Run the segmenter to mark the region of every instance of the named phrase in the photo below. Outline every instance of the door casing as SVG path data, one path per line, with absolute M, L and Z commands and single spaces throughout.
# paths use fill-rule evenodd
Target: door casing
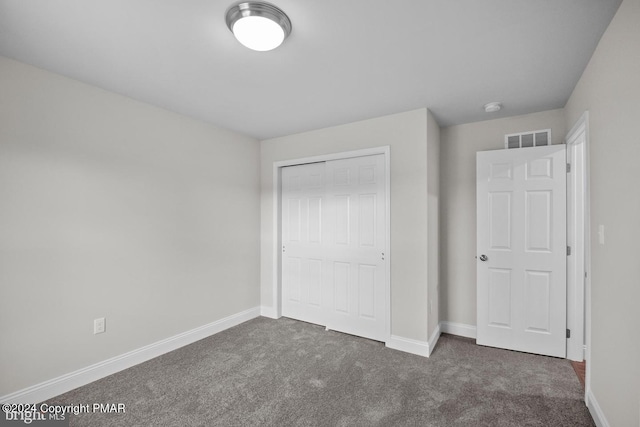
M 569 301 L 570 305 L 567 312 L 568 320 L 573 319 L 573 324 L 582 325 L 583 335 L 573 333 L 567 344 L 567 358 L 573 360 L 587 360 L 585 383 L 585 400 L 590 390 L 591 376 L 590 372 L 591 334 L 591 312 L 590 308 L 591 294 L 591 252 L 590 221 L 589 142 L 589 112 L 585 111 L 567 134 L 565 141 L 567 145 L 567 154 L 572 163 L 572 173 L 580 173 L 584 180 L 584 195 L 582 202 L 574 206 L 569 205 L 569 210 L 575 212 L 573 215 L 568 215 L 568 228 L 573 227 L 577 234 L 582 233 L 582 238 L 576 238 L 574 242 L 569 243 L 576 245 L 577 241 L 581 240 L 585 275 L 582 296 L 582 300 Z M 568 199 L 569 203 L 576 200 L 569 195 L 576 189 L 568 185 Z M 568 287 L 579 287 L 579 283 L 572 282 L 569 276 Z M 580 227 L 576 218 L 582 216 L 584 224 Z M 581 149 L 582 155 L 577 157 L 578 145 L 582 145 Z M 573 292 L 577 296 L 582 292 L 578 289 Z M 583 134 L 583 139 L 578 138 Z

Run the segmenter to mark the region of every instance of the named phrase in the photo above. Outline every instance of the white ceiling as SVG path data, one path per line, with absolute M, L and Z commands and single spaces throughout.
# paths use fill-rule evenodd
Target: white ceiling
M 270 52 L 252 52 L 238 43 L 226 27 L 224 17 L 233 0 L 0 0 L 0 54 L 142 101 L 263 139 L 424 107 L 428 107 L 442 126 L 472 122 L 563 107 L 621 0 L 271 0 L 288 14 L 294 27 L 291 35 L 280 48 Z M 489 101 L 502 101 L 505 109 L 489 116 L 481 107 Z

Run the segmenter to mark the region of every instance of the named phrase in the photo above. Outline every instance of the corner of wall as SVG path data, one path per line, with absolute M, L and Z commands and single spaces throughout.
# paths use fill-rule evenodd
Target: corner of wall
M 440 182 L 440 128 L 431 111 L 426 109 L 427 121 L 427 225 L 427 266 L 429 311 L 427 329 L 427 335 L 431 337 L 439 333 L 440 316 L 439 311 L 440 288 L 439 277 L 439 265 L 440 241 L 439 236 Z

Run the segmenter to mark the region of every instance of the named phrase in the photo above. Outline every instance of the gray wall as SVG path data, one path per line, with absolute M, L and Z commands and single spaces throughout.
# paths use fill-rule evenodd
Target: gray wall
M 261 260 L 261 286 L 262 306 L 273 308 L 272 288 L 273 284 L 274 236 L 273 203 L 273 162 L 388 145 L 391 149 L 391 334 L 422 341 L 428 340 L 428 227 L 427 138 L 429 124 L 435 125 L 428 110 L 420 109 L 412 111 L 354 123 L 263 141 L 261 145 L 261 183 L 262 187 L 261 204 L 262 219 Z M 437 135 L 432 129 L 431 135 Z
M 440 320 L 445 321 L 476 326 L 476 152 L 486 150 L 504 149 L 504 134 L 551 128 L 553 144 L 561 143 L 566 133 L 563 110 L 552 110 L 544 112 L 448 127 L 441 130 L 440 199 L 440 242 L 441 247 L 440 268 L 441 293 L 440 298 Z
M 640 309 L 640 248 L 640 168 L 637 164 L 640 160 L 640 2 L 636 0 L 624 0 L 597 48 L 565 108 L 566 126 L 571 127 L 585 110 L 589 111 L 591 210 L 591 286 L 592 290 L 591 307 L 591 357 L 588 367 L 591 371 L 591 390 L 612 427 L 640 425 Z M 599 245 L 597 231 L 599 225 L 605 225 L 605 245 Z
M 0 396 L 58 376 L 259 305 L 259 143 L 255 140 L 7 59 L 0 57 L 0 332 L 1 341 Z M 107 333 L 93 336 L 93 318 L 107 317 Z

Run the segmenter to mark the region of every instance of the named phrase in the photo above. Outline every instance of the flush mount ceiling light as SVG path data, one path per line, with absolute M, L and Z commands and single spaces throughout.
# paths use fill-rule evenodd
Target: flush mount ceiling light
M 485 112 L 490 113 L 491 113 L 499 111 L 502 107 L 501 103 L 499 102 L 491 102 L 485 105 L 484 104 L 484 108 Z
M 226 22 L 228 27 L 240 43 L 253 50 L 260 51 L 268 51 L 276 48 L 284 41 L 291 32 L 292 28 L 291 22 L 284 12 L 275 6 L 264 2 L 241 2 L 229 8 L 226 14 Z

